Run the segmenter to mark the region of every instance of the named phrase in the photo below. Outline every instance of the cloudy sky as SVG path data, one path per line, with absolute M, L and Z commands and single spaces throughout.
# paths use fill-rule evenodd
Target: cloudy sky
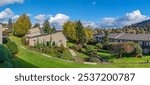
M 25 13 L 30 17 L 33 24 L 35 23 L 39 23 L 42 24 L 46 18 L 47 19 L 48 19 L 51 24 L 58 27 L 58 28 L 62 26 L 64 22 L 68 21 L 69 20 L 80 20 L 83 22 L 84 26 L 88 26 L 89 25 L 95 27 L 107 28 L 114 27 L 120 27 L 124 26 L 143 21 L 149 19 L 150 13 L 150 9 L 149 0 L 0 0 L 0 22 L 8 22 L 6 21 L 10 18 L 12 18 L 13 21 L 16 21 L 19 16 L 24 13 Z

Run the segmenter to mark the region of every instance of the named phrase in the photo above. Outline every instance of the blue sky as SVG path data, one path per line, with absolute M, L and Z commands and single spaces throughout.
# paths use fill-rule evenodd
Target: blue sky
M 8 0 L 10 1 L 5 0 L 1 0 L 0 3 L 0 22 L 5 21 L 9 18 L 12 18 L 16 16 L 16 15 L 19 16 L 24 13 L 25 13 L 29 14 L 31 19 L 33 23 L 39 22 L 41 23 L 44 21 L 40 18 L 47 19 L 49 19 L 50 22 L 58 25 L 62 25 L 65 21 L 70 20 L 80 20 L 86 25 L 91 25 L 95 27 L 120 27 L 125 25 L 129 25 L 134 23 L 149 19 L 150 11 L 150 9 L 149 0 Z M 7 11 L 5 10 L 9 8 L 12 13 L 9 17 L 2 15 L 2 12 Z

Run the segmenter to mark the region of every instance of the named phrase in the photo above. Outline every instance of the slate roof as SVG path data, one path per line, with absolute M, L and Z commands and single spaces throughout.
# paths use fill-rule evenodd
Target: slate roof
M 134 34 L 120 33 L 115 33 L 113 34 L 109 34 L 108 37 L 112 39 L 123 40 L 130 40 L 133 41 L 131 40 L 136 41 L 150 41 L 150 34 Z M 104 34 L 96 34 L 95 37 L 104 37 Z

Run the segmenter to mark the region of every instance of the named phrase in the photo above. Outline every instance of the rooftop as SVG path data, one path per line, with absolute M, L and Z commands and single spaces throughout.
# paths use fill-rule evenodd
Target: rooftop
M 134 34 L 120 33 L 116 33 L 112 34 L 109 34 L 108 37 L 112 39 L 116 39 L 125 40 L 129 40 L 142 41 L 150 41 L 150 34 Z M 104 37 L 104 34 L 96 34 L 95 37 Z

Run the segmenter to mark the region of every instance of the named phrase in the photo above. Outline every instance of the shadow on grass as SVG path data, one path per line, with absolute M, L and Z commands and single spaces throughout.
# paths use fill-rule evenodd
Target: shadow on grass
M 15 69 L 16 68 L 40 68 L 36 66 L 28 62 L 27 62 L 24 60 L 16 56 L 17 57 L 12 58 L 12 63 Z

